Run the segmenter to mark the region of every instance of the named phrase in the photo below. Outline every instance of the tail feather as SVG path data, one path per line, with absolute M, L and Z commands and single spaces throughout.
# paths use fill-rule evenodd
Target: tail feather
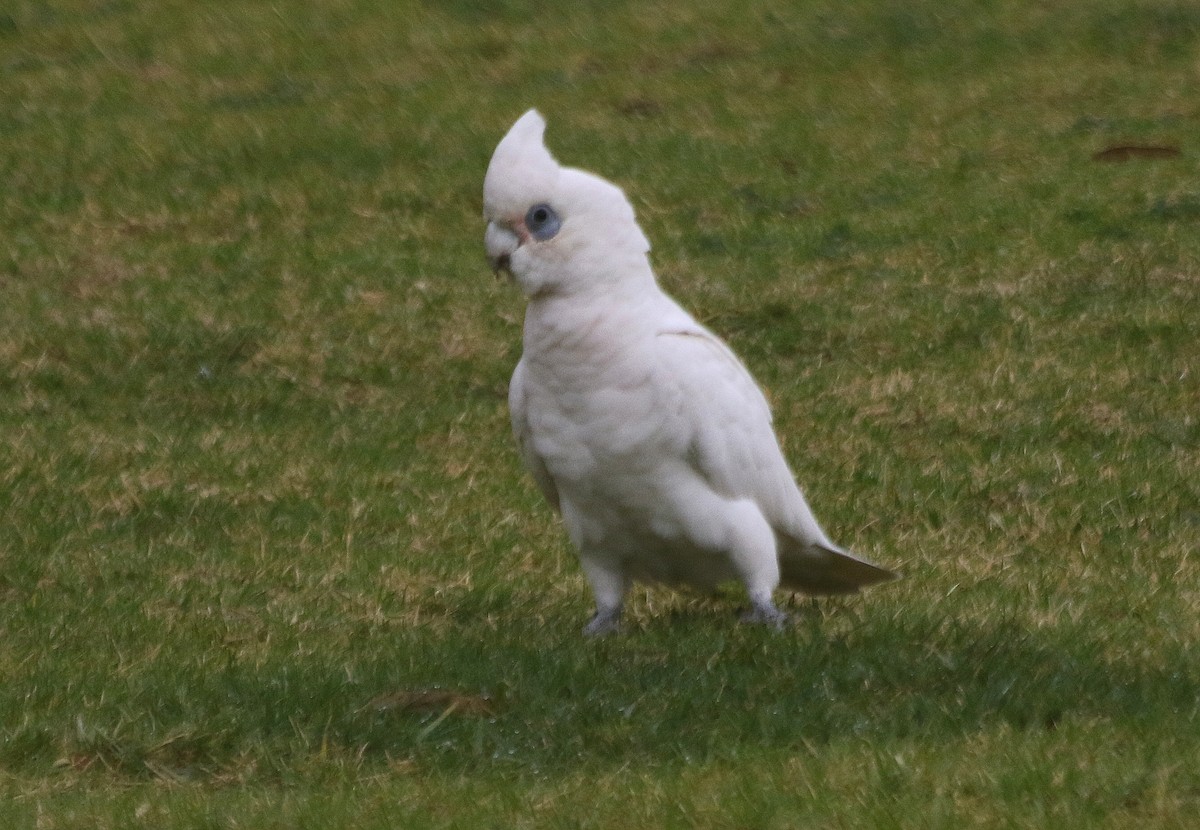
M 864 558 L 832 545 L 804 543 L 784 536 L 780 540 L 780 566 L 782 587 L 810 594 L 841 594 L 856 593 L 863 587 L 900 578 L 900 574 L 881 567 Z

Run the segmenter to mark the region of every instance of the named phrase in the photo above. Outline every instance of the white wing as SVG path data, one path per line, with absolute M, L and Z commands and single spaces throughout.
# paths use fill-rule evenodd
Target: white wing
M 524 464 L 531 474 L 542 493 L 555 510 L 560 510 L 560 502 L 558 490 L 553 478 L 541 458 L 533 448 L 528 417 L 528 404 L 524 378 L 525 366 L 523 359 L 518 362 L 510 382 L 509 395 L 509 405 L 512 428 Z
M 665 327 L 657 334 L 656 345 L 663 376 L 660 382 L 675 389 L 674 404 L 678 409 L 684 429 L 689 432 L 688 461 L 715 491 L 729 499 L 744 498 L 755 502 L 777 535 L 782 581 L 785 586 L 813 593 L 850 593 L 865 585 L 890 579 L 896 575 L 835 546 L 820 528 L 794 480 L 773 431 L 769 405 L 747 370 L 722 341 L 690 319 L 686 325 Z

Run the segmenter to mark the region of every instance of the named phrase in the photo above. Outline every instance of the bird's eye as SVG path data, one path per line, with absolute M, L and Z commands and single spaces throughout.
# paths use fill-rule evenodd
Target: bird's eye
M 525 224 L 532 237 L 539 241 L 545 241 L 556 235 L 561 226 L 561 221 L 555 211 L 547 204 L 537 204 L 530 208 L 525 217 Z

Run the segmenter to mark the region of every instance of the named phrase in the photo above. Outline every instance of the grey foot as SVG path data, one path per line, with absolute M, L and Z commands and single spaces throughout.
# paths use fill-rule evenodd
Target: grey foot
M 788 615 L 778 609 L 769 602 L 763 603 L 755 603 L 752 608 L 741 616 L 740 622 L 748 624 L 765 625 L 777 631 L 782 630 L 789 621 Z
M 615 609 L 599 610 L 582 630 L 585 637 L 599 637 L 618 632 L 621 613 L 620 607 Z

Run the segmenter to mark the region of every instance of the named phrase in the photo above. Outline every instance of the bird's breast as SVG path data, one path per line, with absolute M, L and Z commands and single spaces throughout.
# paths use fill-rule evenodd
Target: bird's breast
M 653 383 L 652 368 L 633 360 L 597 364 L 577 361 L 568 370 L 558 365 L 539 368 L 536 360 L 526 363 L 526 389 L 530 437 L 535 449 L 557 481 L 563 484 L 643 477 L 658 459 L 675 455 L 668 407 Z

